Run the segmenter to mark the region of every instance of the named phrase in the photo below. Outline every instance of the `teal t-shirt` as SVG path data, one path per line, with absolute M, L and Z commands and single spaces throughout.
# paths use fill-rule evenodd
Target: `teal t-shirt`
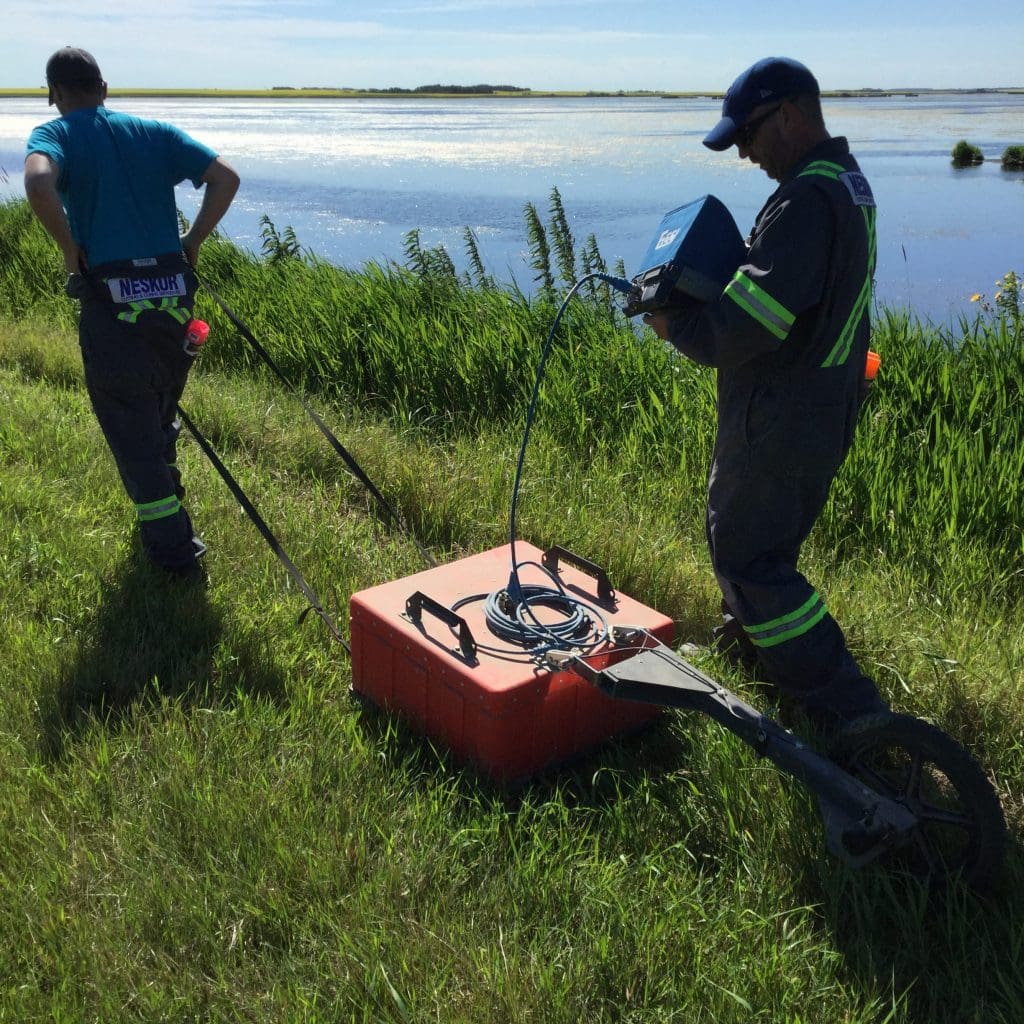
M 89 263 L 94 266 L 112 261 L 152 257 L 181 251 L 174 187 L 187 178 L 199 189 L 202 177 L 217 154 L 170 124 L 110 111 L 104 105 L 72 112 L 35 128 L 28 139 L 27 153 L 42 152 L 59 166 L 58 189 L 76 242 L 84 249 Z

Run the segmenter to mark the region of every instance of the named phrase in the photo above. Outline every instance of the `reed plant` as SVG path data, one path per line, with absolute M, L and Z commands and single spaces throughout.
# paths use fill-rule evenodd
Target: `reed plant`
M 984 157 L 980 148 L 961 139 L 954 146 L 951 152 L 951 162 L 956 167 L 972 166 L 984 162 Z
M 837 482 L 830 513 L 837 536 L 842 517 L 863 539 L 918 568 L 926 579 L 938 560 L 955 560 L 962 546 L 977 547 L 991 554 L 992 566 L 984 580 L 963 579 L 964 587 L 984 586 L 1018 595 L 1024 545 L 1019 514 L 1024 476 L 1024 423 L 1018 398 L 1024 385 L 1024 349 L 1020 321 L 1002 313 L 961 320 L 958 329 L 925 329 L 907 312 L 886 311 L 876 328 L 874 343 L 883 356 L 881 376 L 862 413 L 858 439 Z
M 1006 148 L 1003 153 L 1001 159 L 1001 165 L 1003 169 L 1010 170 L 1020 170 L 1024 169 L 1024 145 L 1011 145 Z

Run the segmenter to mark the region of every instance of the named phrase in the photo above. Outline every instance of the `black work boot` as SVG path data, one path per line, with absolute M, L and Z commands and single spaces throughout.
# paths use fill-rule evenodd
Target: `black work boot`
M 805 713 L 815 726 L 827 734 L 836 734 L 855 721 L 868 716 L 891 714 L 891 708 L 882 697 L 873 681 L 863 675 L 859 680 L 847 680 L 816 688 L 799 695 Z
M 163 564 L 159 566 L 168 578 L 184 584 L 206 586 L 209 581 L 208 575 L 202 560 L 207 552 L 207 547 L 198 536 L 193 536 L 191 541 L 193 552 L 193 557 L 185 562 L 170 564 Z
M 712 630 L 713 644 L 716 650 L 733 663 L 749 671 L 756 669 L 758 662 L 757 650 L 737 620 L 729 617 L 723 624 L 716 627 Z

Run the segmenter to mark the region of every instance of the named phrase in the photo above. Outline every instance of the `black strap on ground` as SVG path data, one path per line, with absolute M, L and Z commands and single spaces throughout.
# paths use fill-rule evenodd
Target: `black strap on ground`
M 204 436 L 179 404 L 178 414 L 254 524 L 266 540 L 268 545 L 285 567 L 309 602 L 309 606 L 300 617 L 300 623 L 312 609 L 324 622 L 334 637 L 351 656 L 351 646 L 342 635 L 331 617 L 322 607 L 316 595 L 282 547 L 253 504 Z
M 374 498 L 387 519 L 392 522 L 413 541 L 428 566 L 436 567 L 437 563 L 411 532 L 397 511 L 391 506 L 354 458 L 345 448 L 280 369 L 266 350 L 255 337 L 244 322 L 240 319 L 205 279 L 196 272 L 197 279 L 254 350 L 272 370 L 290 393 L 294 394 L 308 415 L 345 463 L 354 476 L 359 480 Z

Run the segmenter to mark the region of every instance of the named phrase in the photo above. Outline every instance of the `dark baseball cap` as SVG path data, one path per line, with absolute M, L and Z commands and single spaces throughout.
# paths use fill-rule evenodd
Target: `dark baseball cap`
M 729 88 L 723 102 L 721 119 L 702 141 L 705 146 L 718 152 L 727 149 L 736 141 L 737 133 L 758 106 L 802 95 L 820 95 L 819 85 L 811 71 L 803 64 L 790 58 L 768 57 L 760 60 L 738 76 Z
M 103 79 L 98 63 L 90 53 L 83 49 L 67 46 L 55 52 L 46 63 L 46 80 L 50 90 L 49 102 L 53 102 L 52 86 L 56 85 L 77 88 L 85 88 L 102 83 Z

